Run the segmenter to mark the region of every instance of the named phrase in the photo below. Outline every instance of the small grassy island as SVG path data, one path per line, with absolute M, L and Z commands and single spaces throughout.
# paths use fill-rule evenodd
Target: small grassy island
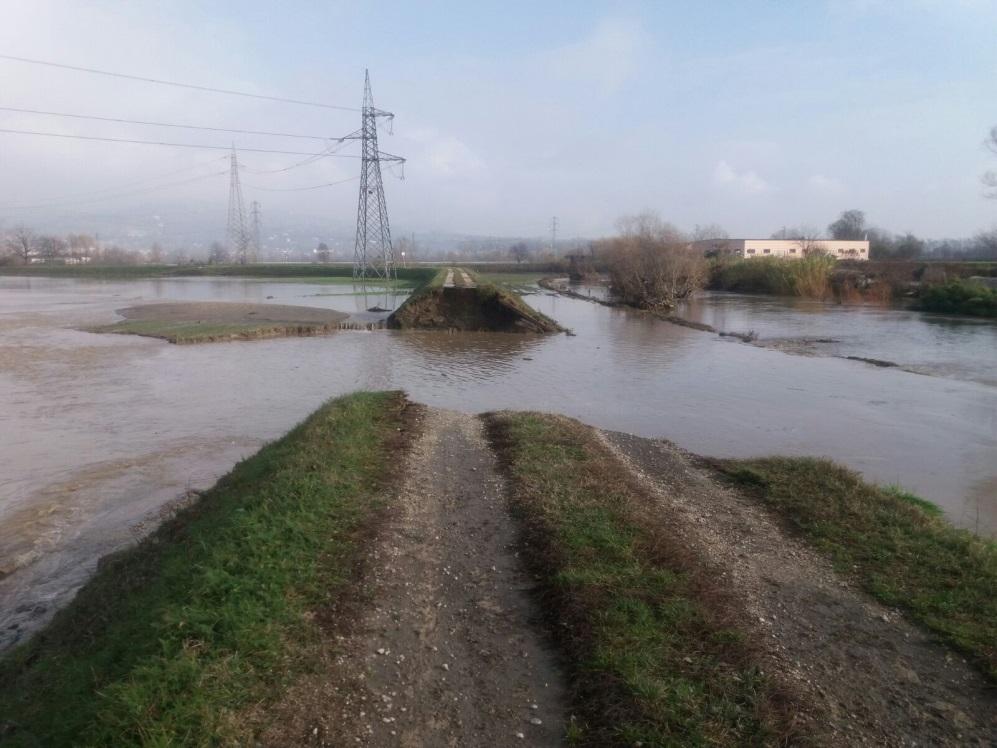
M 256 339 L 273 337 L 318 335 L 336 330 L 349 315 L 333 310 L 309 307 L 280 305 L 217 302 L 177 302 L 148 304 L 117 310 L 126 319 L 115 323 L 91 329 L 92 332 L 127 334 L 160 338 L 176 344 Z

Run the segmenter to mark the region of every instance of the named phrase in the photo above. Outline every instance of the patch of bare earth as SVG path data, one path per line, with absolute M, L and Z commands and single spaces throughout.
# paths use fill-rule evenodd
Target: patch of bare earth
M 807 694 L 826 714 L 828 738 L 833 744 L 906 746 L 923 745 L 978 746 L 997 744 L 997 693 L 974 668 L 895 611 L 881 606 L 833 571 L 828 561 L 780 526 L 779 521 L 754 499 L 717 480 L 706 463 L 666 442 L 613 433 L 603 433 L 604 440 L 660 502 L 662 512 L 694 548 L 716 565 L 728 586 L 741 597 L 752 619 L 746 622 L 766 645 L 763 654 L 766 669 Z
M 263 745 L 382 746 L 560 746 L 565 727 L 568 700 L 561 673 L 541 631 L 531 592 L 533 582 L 517 557 L 515 528 L 505 505 L 504 485 L 476 417 L 433 409 L 425 414 L 421 433 L 408 458 L 406 476 L 388 520 L 371 547 L 357 597 L 363 601 L 354 627 L 323 645 L 315 671 L 298 682 L 265 720 L 271 725 L 261 739 Z

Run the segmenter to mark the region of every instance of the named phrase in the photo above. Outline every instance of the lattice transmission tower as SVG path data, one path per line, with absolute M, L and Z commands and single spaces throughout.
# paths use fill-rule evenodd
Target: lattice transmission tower
M 228 211 L 227 238 L 228 250 L 236 261 L 243 264 L 247 262 L 249 252 L 250 236 L 247 229 L 245 211 L 239 175 L 239 168 L 236 150 L 233 146 L 230 158 L 230 185 Z
M 249 255 L 249 262 L 253 263 L 257 262 L 262 251 L 261 242 L 261 226 L 260 205 L 258 201 L 251 202 L 251 235 Z
M 365 284 L 367 279 L 376 279 L 388 282 L 395 278 L 395 263 L 381 171 L 381 162 L 393 162 L 404 164 L 405 158 L 382 152 L 378 149 L 377 130 L 378 118 L 386 118 L 390 123 L 394 114 L 375 108 L 371 89 L 369 72 L 365 70 L 365 81 L 361 128 L 362 154 L 353 272 L 353 277 Z

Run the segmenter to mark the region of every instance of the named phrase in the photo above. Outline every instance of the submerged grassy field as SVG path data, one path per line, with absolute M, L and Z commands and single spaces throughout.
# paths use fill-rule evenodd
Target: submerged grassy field
M 0 661 L 0 742 L 5 746 L 113 745 L 124 746 L 213 745 L 228 742 L 251 743 L 250 729 L 239 712 L 274 700 L 294 674 L 308 667 L 310 645 L 318 636 L 323 611 L 334 606 L 356 574 L 361 543 L 377 529 L 388 476 L 384 465 L 407 443 L 411 410 L 401 393 L 363 393 L 332 400 L 287 435 L 241 463 L 192 506 L 184 510 L 139 545 L 108 560 L 47 629 Z
M 571 743 L 588 746 L 750 745 L 778 743 L 792 734 L 790 701 L 761 673 L 753 651 L 715 579 L 654 510 L 653 504 L 586 426 L 567 418 L 531 413 L 498 413 L 486 417 L 491 437 L 510 478 L 514 512 L 523 524 L 526 552 L 542 588 L 553 632 L 565 652 L 578 720 L 568 728 Z
M 856 473 L 826 460 L 810 458 L 769 458 L 765 459 L 719 461 L 720 469 L 732 480 L 754 492 L 803 536 L 832 559 L 837 570 L 857 582 L 869 593 L 886 605 L 898 608 L 971 658 L 991 679 L 997 681 L 997 544 L 947 524 L 936 507 L 900 489 L 879 487 L 865 483 Z

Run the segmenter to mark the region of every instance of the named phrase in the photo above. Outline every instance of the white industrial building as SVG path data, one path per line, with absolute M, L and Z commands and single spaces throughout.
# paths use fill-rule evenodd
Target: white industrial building
M 706 253 L 719 256 L 730 256 L 742 258 L 773 257 L 795 259 L 814 252 L 821 252 L 837 259 L 858 260 L 869 260 L 869 242 L 864 240 L 802 239 L 710 239 L 693 242 L 694 247 Z

